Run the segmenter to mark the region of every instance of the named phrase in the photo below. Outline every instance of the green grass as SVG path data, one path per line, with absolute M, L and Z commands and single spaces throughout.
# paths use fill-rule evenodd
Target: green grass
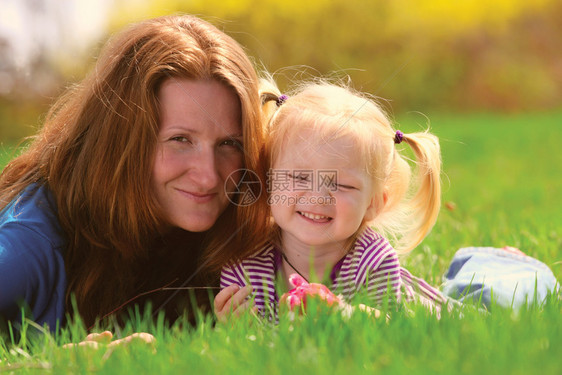
M 430 115 L 432 132 L 440 137 L 443 160 L 443 203 L 452 202 L 456 207 L 453 211 L 443 207 L 433 231 L 407 261 L 418 274 L 438 284 L 454 252 L 459 248 L 467 246 L 497 246 L 512 245 L 541 260 L 551 267 L 558 279 L 562 279 L 562 177 L 562 153 L 557 152 L 559 140 L 562 135 L 562 112 L 509 115 L 472 114 L 468 115 Z M 427 125 L 427 120 L 418 115 L 410 115 L 398 121 L 411 131 Z
M 7 145 L 0 143 L 0 166 L 3 166 L 2 167 L 7 164 L 9 160 L 16 156 L 15 150 L 15 146 L 9 145 Z
M 278 326 L 265 325 L 250 316 L 228 325 L 213 327 L 208 318 L 193 329 L 174 327 L 170 329 L 141 317 L 134 319 L 120 331 L 122 335 L 138 331 L 149 331 L 157 337 L 156 352 L 149 345 L 135 344 L 117 348 L 109 355 L 107 349 L 94 350 L 86 348 L 62 349 L 60 344 L 81 339 L 86 334 L 80 325 L 75 324 L 53 336 L 43 335 L 36 338 L 28 333 L 20 340 L 0 339 L 0 372 L 19 369 L 17 373 L 194 373 L 289 374 L 300 373 L 468 374 L 559 374 L 562 349 L 562 302 L 552 297 L 544 306 L 534 306 L 517 314 L 509 310 L 493 309 L 493 313 L 485 314 L 469 309 L 461 313 L 446 314 L 439 320 L 419 308 L 414 308 L 414 314 L 395 313 L 388 322 L 357 314 L 348 320 L 326 311 L 293 320 L 283 316 Z M 511 115 L 472 114 L 460 115 L 429 114 L 432 130 L 441 140 L 444 164 L 443 201 L 455 203 L 454 210 L 443 208 L 435 228 L 421 246 L 404 261 L 412 272 L 438 285 L 454 252 L 463 246 L 494 246 L 513 245 L 549 264 L 558 279 L 562 280 L 562 173 L 562 153 L 558 152 L 558 143 L 562 136 L 562 111 L 557 112 Z M 400 128 L 407 132 L 426 125 L 426 119 L 418 114 L 399 117 Z

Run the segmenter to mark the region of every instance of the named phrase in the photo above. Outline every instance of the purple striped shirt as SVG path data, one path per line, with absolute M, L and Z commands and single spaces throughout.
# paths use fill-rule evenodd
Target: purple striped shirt
M 401 267 L 396 252 L 386 239 L 368 227 L 358 238 L 352 251 L 345 255 L 334 267 L 335 272 L 330 273 L 332 285 L 327 285 L 334 293 L 342 295 L 344 300 L 351 301 L 357 293 L 365 290 L 371 307 L 382 306 L 387 299 L 389 304 L 404 301 L 418 301 L 439 313 L 442 304 L 447 303 L 447 298 L 439 291 L 423 280 L 412 275 L 405 268 Z M 254 302 L 261 314 L 276 319 L 278 310 L 278 296 L 275 289 L 275 276 L 281 260 L 280 251 L 270 244 L 261 249 L 252 256 L 232 266 L 224 267 L 221 274 L 220 287 L 224 288 L 232 284 L 237 284 L 242 287 L 249 284 L 254 288 Z

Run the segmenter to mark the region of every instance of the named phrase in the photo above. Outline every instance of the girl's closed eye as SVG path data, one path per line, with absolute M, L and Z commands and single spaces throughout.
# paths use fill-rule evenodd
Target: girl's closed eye
M 337 190 L 342 190 L 346 191 L 347 190 L 357 190 L 359 189 L 351 185 L 344 184 L 340 184 L 336 183 L 335 186 Z
M 312 176 L 308 173 L 296 173 L 294 174 L 288 173 L 288 175 L 293 181 L 293 187 L 301 190 L 305 190 L 307 191 L 312 190 Z
M 287 175 L 291 178 L 297 181 L 300 181 L 305 182 L 310 180 L 310 176 L 307 174 L 294 174 L 288 173 Z

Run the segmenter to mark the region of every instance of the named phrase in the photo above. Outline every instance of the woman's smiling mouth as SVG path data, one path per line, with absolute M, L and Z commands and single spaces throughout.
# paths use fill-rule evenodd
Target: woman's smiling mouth
M 209 193 L 203 194 L 194 192 L 190 192 L 185 190 L 179 189 L 175 189 L 181 194 L 191 200 L 198 203 L 206 203 L 210 201 L 217 196 L 217 193 Z

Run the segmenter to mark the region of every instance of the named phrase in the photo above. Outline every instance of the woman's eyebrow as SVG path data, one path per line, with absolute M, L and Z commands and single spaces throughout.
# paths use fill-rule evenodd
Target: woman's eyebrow
M 196 129 L 192 129 L 192 128 L 181 125 L 177 124 L 179 125 L 169 125 L 165 127 L 165 130 L 168 131 L 177 131 L 179 130 L 183 132 L 187 132 L 191 133 L 196 134 L 200 133 L 200 131 Z
M 237 133 L 233 134 L 231 134 L 223 136 L 226 138 L 239 138 L 243 137 L 243 134 Z

